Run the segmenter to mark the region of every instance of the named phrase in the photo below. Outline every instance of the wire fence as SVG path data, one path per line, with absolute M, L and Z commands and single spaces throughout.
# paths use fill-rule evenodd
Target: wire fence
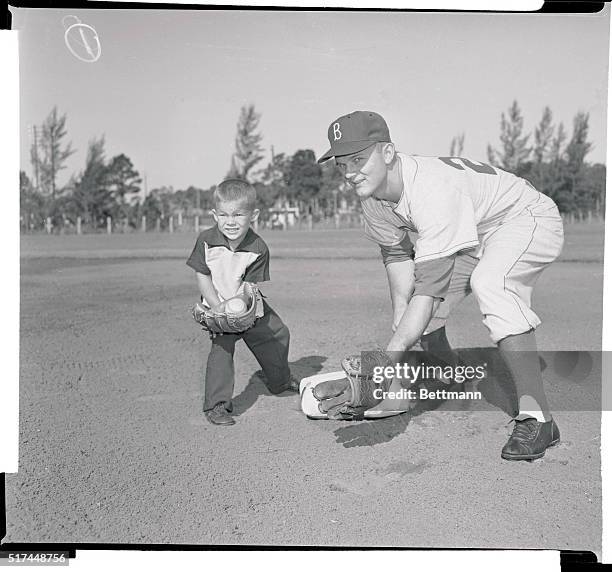
M 93 234 L 126 234 L 152 232 L 183 233 L 197 233 L 216 224 L 212 216 L 184 216 L 180 213 L 175 215 L 151 217 L 142 216 L 136 223 L 132 220 L 114 218 L 109 216 L 104 220 L 99 220 L 94 224 L 84 221 L 79 217 L 75 220 L 64 218 L 59 220 L 49 217 L 43 220 L 39 219 L 28 219 L 21 217 L 20 225 L 22 234 L 51 234 L 70 235 Z M 305 230 L 342 229 L 359 228 L 363 226 L 363 214 L 355 212 L 346 212 L 328 216 L 307 214 L 302 216 L 286 217 L 276 217 L 256 221 L 253 226 L 255 230 L 266 229 L 285 231 Z
M 53 218 L 39 219 L 21 217 L 20 228 L 22 234 L 58 234 L 62 235 L 99 234 L 125 234 L 150 232 L 185 233 L 196 233 L 215 225 L 212 215 L 184 215 L 180 214 L 152 217 L 142 216 L 138 221 L 108 217 L 95 223 L 85 222 L 79 216 L 75 221 L 66 217 L 58 220 Z M 253 226 L 256 230 L 263 229 L 286 231 L 304 230 L 347 229 L 363 227 L 363 215 L 359 212 L 341 212 L 331 215 L 274 216 L 258 220 Z M 593 223 L 604 223 L 603 213 L 595 211 L 578 211 L 562 214 L 564 224 Z

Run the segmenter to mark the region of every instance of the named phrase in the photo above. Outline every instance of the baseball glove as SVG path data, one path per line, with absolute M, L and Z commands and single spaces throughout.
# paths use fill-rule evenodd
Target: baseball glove
M 253 326 L 258 316 L 257 308 L 260 295 L 258 288 L 254 283 L 244 282 L 244 293 L 228 299 L 213 308 L 209 308 L 200 301 L 193 307 L 192 312 L 194 320 L 210 333 L 211 337 L 229 333 L 241 333 L 247 330 Z M 237 312 L 231 312 L 229 306 L 232 306 L 232 300 L 241 299 L 247 305 L 244 310 Z
M 385 377 L 382 383 L 375 383 L 373 373 L 375 367 L 386 367 L 394 363 L 387 353 L 381 351 L 364 352 L 360 355 L 351 355 L 342 360 L 341 365 L 346 375 L 346 379 L 333 380 L 320 383 L 312 389 L 313 394 L 319 403 L 319 409 L 322 413 L 326 413 L 329 419 L 359 420 L 363 418 L 365 411 L 379 404 L 383 400 L 374 396 L 375 389 L 388 390 L 392 380 Z

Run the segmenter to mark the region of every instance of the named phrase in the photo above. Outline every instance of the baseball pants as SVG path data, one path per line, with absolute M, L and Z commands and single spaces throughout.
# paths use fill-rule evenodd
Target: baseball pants
M 223 403 L 228 411 L 232 411 L 232 398 L 234 386 L 234 353 L 237 340 L 243 339 L 263 370 L 267 387 L 273 393 L 279 393 L 287 386 L 290 376 L 288 357 L 290 338 L 289 329 L 264 299 L 264 314 L 248 331 L 238 334 L 225 334 L 213 338 L 201 389 L 204 396 L 203 411 L 211 410 L 218 404 Z
M 456 306 L 472 291 L 475 295 L 486 326 L 494 343 L 510 335 L 520 334 L 536 328 L 542 322 L 531 307 L 533 287 L 543 270 L 559 256 L 564 242 L 562 221 L 556 206 L 552 200 L 542 195 L 541 202 L 524 210 L 519 216 L 506 221 L 483 237 L 479 253 L 475 250 L 460 253 L 456 256 L 454 269 L 447 296 L 440 304 L 426 331 L 428 333 L 444 326 L 448 317 Z

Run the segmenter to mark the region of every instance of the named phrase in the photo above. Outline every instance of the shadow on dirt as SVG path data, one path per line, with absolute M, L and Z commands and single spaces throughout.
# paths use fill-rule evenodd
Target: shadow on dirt
M 418 389 L 424 388 L 431 392 L 440 389 L 457 392 L 464 391 L 480 391 L 482 398 L 474 400 L 421 399 L 415 402 L 413 407 L 407 412 L 398 416 L 375 420 L 367 420 L 356 422 L 340 422 L 344 425 L 334 431 L 337 441 L 345 447 L 372 446 L 388 442 L 402 434 L 413 418 L 441 408 L 446 411 L 466 411 L 499 409 L 510 416 L 516 415 L 517 395 L 508 370 L 496 347 L 480 347 L 478 348 L 466 348 L 457 350 L 460 362 L 466 366 L 485 366 L 486 375 L 483 379 L 460 383 L 446 384 L 440 381 L 428 379 L 416 383 L 410 387 Z M 423 352 L 410 352 L 419 356 L 417 361 L 431 364 Z M 540 362 L 542 370 L 546 369 L 546 364 L 541 357 Z
M 232 399 L 233 407 L 233 414 L 237 416 L 241 415 L 254 405 L 260 395 L 265 395 L 270 394 L 264 382 L 265 376 L 260 369 L 251 376 L 248 383 L 242 392 Z M 318 355 L 305 356 L 289 364 L 293 375 L 298 379 L 310 376 L 320 372 L 327 357 Z M 291 397 L 295 398 L 296 393 L 286 391 L 279 395 L 278 398 Z

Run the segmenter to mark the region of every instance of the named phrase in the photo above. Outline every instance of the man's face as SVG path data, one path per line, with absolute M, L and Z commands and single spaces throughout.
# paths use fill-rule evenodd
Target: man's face
M 336 163 L 346 179 L 361 199 L 367 198 L 371 196 L 376 196 L 377 192 L 383 190 L 386 184 L 387 174 L 387 165 L 384 159 L 380 144 L 375 143 L 362 151 L 349 155 L 335 157 Z

